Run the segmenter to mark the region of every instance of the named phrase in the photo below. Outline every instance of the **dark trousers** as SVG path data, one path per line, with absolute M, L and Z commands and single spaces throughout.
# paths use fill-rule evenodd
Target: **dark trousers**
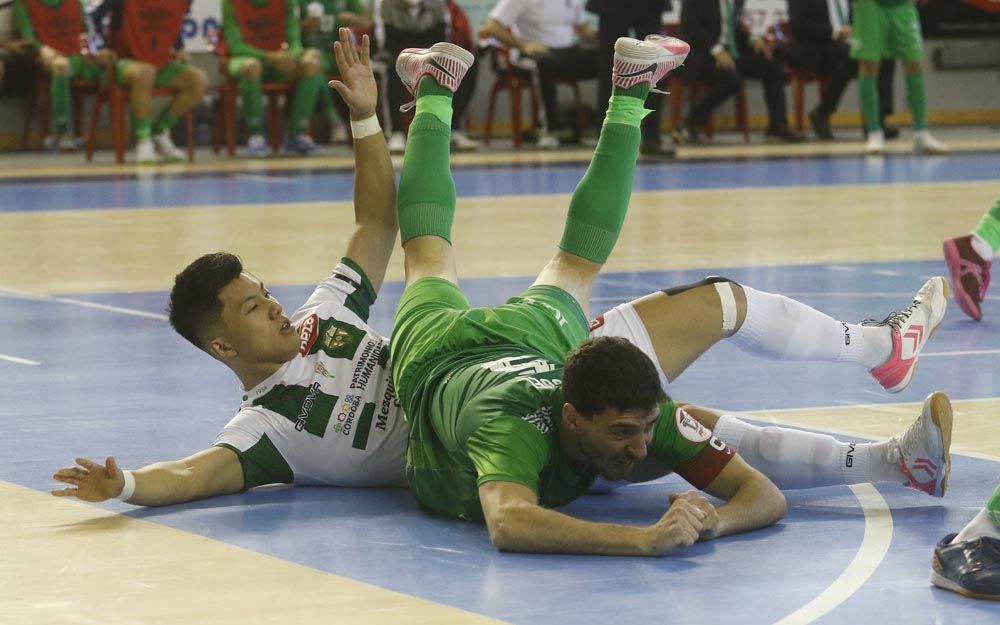
M 692 64 L 689 56 L 689 66 L 686 77 L 703 81 L 709 83 L 709 90 L 692 106 L 685 123 L 689 128 L 700 129 L 704 127 L 711 114 L 726 100 L 737 93 L 742 86 L 744 77 L 756 78 L 762 81 L 769 121 L 768 132 L 774 133 L 787 131 L 787 108 L 784 87 L 784 67 L 780 62 L 768 59 L 761 54 L 748 50 L 740 50 L 740 57 L 736 61 L 736 68 L 724 69 L 717 66 L 713 57 L 707 53 L 700 53 Z
M 452 129 L 459 129 L 476 88 L 479 66 L 479 58 L 477 62 L 472 65 L 467 72 L 453 98 L 453 110 Z
M 796 67 L 830 76 L 829 82 L 816 111 L 822 116 L 827 118 L 837 110 L 843 94 L 850 82 L 856 78 L 858 73 L 858 63 L 849 57 L 849 45 L 841 42 L 831 42 L 826 45 L 796 46 L 789 50 L 788 61 Z M 895 62 L 891 58 L 881 62 L 878 84 L 881 114 L 882 119 L 893 112 L 893 86 Z
M 596 109 L 602 116 L 606 111 L 612 91 L 611 78 L 614 54 L 614 43 L 619 37 L 632 36 L 640 40 L 651 34 L 659 34 L 661 30 L 661 15 L 663 8 L 662 0 L 652 2 L 640 0 L 630 0 L 621 3 L 619 10 L 600 14 L 599 23 L 599 78 L 598 99 Z M 660 138 L 662 98 L 661 94 L 651 93 L 647 99 L 645 107 L 654 111 L 643 119 L 641 127 L 643 143 L 654 145 L 659 144 Z
M 552 49 L 549 55 L 534 57 L 537 66 L 539 86 L 544 109 L 549 128 L 554 130 L 558 124 L 559 116 L 557 93 L 557 80 L 581 80 L 597 78 L 598 50 L 574 46 L 569 48 Z

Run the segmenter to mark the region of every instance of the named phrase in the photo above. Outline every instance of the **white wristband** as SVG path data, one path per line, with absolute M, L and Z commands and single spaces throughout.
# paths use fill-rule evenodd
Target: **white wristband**
M 381 132 L 381 128 L 376 115 L 372 113 L 371 117 L 358 121 L 350 120 L 353 139 L 358 140 Z
M 126 502 L 133 496 L 136 485 L 136 481 L 132 472 L 127 470 L 123 470 L 124 485 L 122 490 L 118 497 L 118 499 Z

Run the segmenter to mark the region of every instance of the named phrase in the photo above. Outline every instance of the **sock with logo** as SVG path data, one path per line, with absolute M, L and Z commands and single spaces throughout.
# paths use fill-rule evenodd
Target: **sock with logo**
M 973 246 L 980 255 L 986 260 L 990 260 L 999 248 L 1000 250 L 1000 199 L 994 205 L 982 218 L 973 232 Z M 977 236 L 981 243 L 980 245 L 976 245 L 976 240 Z M 986 255 L 986 245 L 990 251 Z
M 873 478 L 873 459 L 882 457 L 872 453 L 874 444 L 841 442 L 831 436 L 781 427 L 758 427 L 731 415 L 722 415 L 714 427 L 714 435 L 739 453 L 748 464 L 763 473 L 781 489 L 796 489 L 872 482 Z M 887 479 L 897 482 L 898 470 Z
M 785 360 L 804 360 L 859 363 L 870 369 L 884 363 L 892 350 L 891 331 L 883 326 L 866 326 L 844 323 L 804 304 L 781 295 L 758 291 L 742 285 L 747 305 L 745 318 L 741 326 L 728 340 L 745 352 L 761 357 Z
M 456 190 L 450 168 L 451 108 L 451 92 L 437 84 L 430 76 L 424 76 L 418 84 L 415 115 L 409 129 L 397 196 L 398 214 L 402 243 L 416 236 L 429 235 L 438 236 L 449 242 L 456 203 Z
M 261 81 L 244 77 L 239 80 L 240 91 L 242 102 L 243 113 L 249 134 L 254 135 L 261 134 L 263 126 L 263 113 L 262 100 L 263 94 Z
M 924 82 L 923 74 L 919 72 L 914 74 L 907 74 L 905 80 L 907 100 L 913 119 L 913 127 L 915 131 L 926 130 L 927 126 L 927 109 L 926 92 Z
M 163 110 L 154 123 L 152 129 L 154 136 L 163 132 L 168 132 L 177 122 L 179 118 L 177 116 L 170 113 L 169 108 Z
M 975 517 L 961 530 L 953 541 L 953 543 L 973 540 L 982 536 L 989 536 L 1000 540 L 1000 485 Z
M 863 74 L 859 74 L 857 81 L 858 90 L 865 123 L 868 131 L 875 131 L 880 130 L 880 108 L 877 81 L 877 76 L 871 76 Z
M 68 125 L 71 106 L 71 78 L 67 75 L 52 74 L 50 81 L 50 101 L 52 121 L 58 133 L 63 133 L 68 129 Z
M 324 85 L 323 76 L 318 74 L 302 76 L 299 80 L 295 88 L 293 109 L 291 119 L 292 134 L 297 135 L 304 132 L 310 116 L 315 106 L 317 97 Z

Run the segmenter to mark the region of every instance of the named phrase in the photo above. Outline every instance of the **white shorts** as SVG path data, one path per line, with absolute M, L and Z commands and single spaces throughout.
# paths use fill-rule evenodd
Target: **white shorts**
M 660 366 L 658 357 L 648 333 L 631 303 L 626 302 L 600 315 L 592 321 L 590 328 L 590 337 L 610 336 L 624 338 L 637 347 L 651 359 L 659 375 L 662 388 L 666 389 L 669 381 Z

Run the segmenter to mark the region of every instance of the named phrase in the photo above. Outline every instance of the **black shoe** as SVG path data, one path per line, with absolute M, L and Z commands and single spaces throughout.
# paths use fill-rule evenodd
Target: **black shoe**
M 800 143 L 806 141 L 806 137 L 801 134 L 793 132 L 787 128 L 782 128 L 778 129 L 769 129 L 765 134 L 765 141 L 770 144 L 785 143 Z
M 671 136 L 675 144 L 680 145 L 700 145 L 704 143 L 703 139 L 700 132 L 697 128 L 687 126 L 683 126 L 672 131 Z
M 814 109 L 808 116 L 810 124 L 817 137 L 822 140 L 829 141 L 834 139 L 829 120 L 829 116 L 821 114 L 818 109 Z
M 951 543 L 957 534 L 950 534 L 940 541 L 935 548 L 930 579 L 934 585 L 974 598 L 994 600 L 1000 600 L 1000 540 L 986 536 L 965 542 Z
M 672 158 L 676 157 L 676 150 L 672 147 L 663 145 L 659 140 L 655 141 L 643 142 L 640 146 L 640 155 L 647 156 L 665 158 Z

